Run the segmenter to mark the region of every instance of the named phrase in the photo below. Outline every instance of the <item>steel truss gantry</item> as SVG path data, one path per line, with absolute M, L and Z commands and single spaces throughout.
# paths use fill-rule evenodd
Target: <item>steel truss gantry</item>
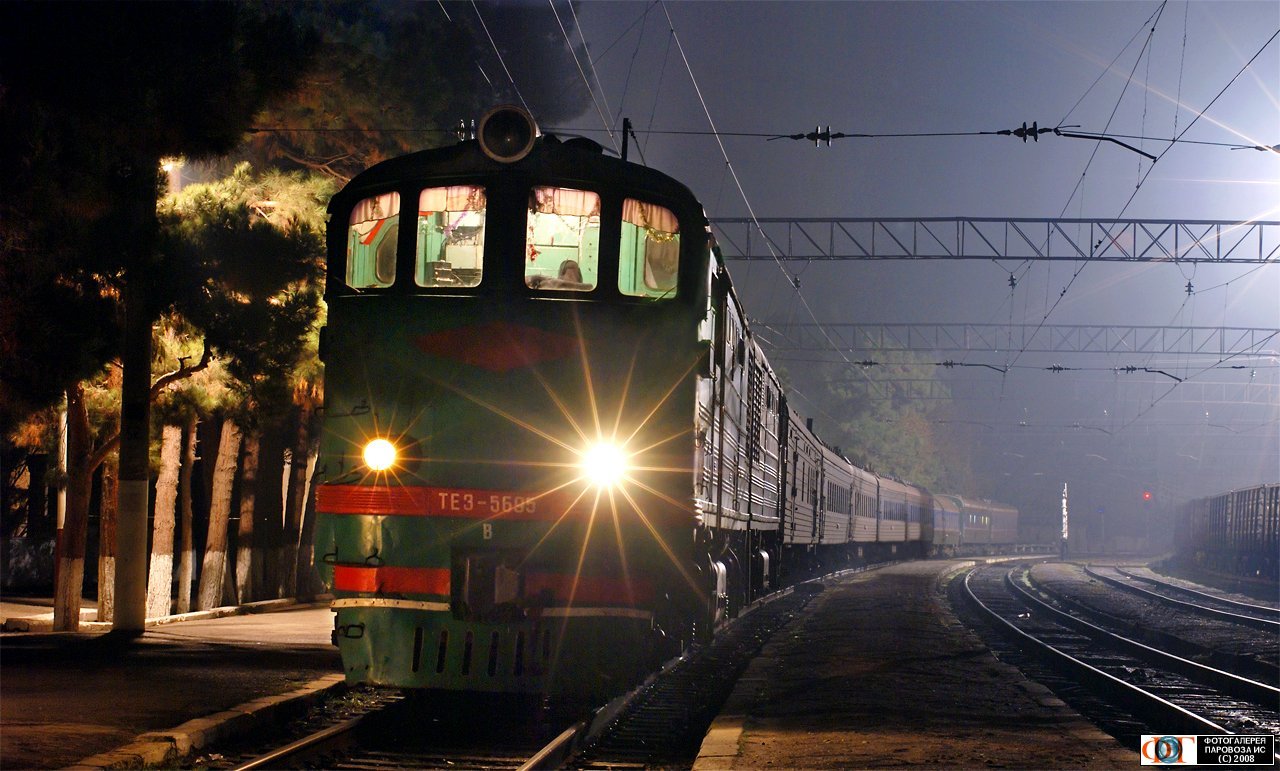
M 1280 329 L 1254 328 L 1094 325 L 931 323 L 833 323 L 753 322 L 752 329 L 771 348 L 789 353 L 826 351 L 890 353 L 896 351 L 1139 354 L 1228 357 L 1280 355 Z
M 1050 219 L 952 218 L 717 218 L 710 220 L 726 260 L 844 261 L 848 260 L 1024 260 L 1254 264 L 1280 262 L 1280 221 Z
M 1159 396 L 1168 405 L 1227 406 L 1245 405 L 1280 408 L 1280 383 L 1259 381 L 1243 375 L 1240 382 L 1189 380 L 1172 389 L 1173 382 L 1157 376 L 1133 384 L 1125 374 L 1116 374 L 1110 383 L 1103 379 L 1073 380 L 1069 383 L 1070 398 L 1076 402 L 1096 404 L 1147 404 Z M 901 378 L 887 377 L 869 368 L 862 377 L 850 376 L 826 381 L 853 395 L 872 400 L 952 401 L 961 402 L 980 401 L 984 402 L 1009 401 L 1014 398 L 997 384 L 999 375 L 978 369 L 972 377 L 954 377 L 944 381 L 934 378 Z

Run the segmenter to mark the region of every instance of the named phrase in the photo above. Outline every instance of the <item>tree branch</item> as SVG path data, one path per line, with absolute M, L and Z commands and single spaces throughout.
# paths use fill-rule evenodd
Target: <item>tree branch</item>
M 187 366 L 185 357 L 179 359 L 179 368 L 160 377 L 152 384 L 150 391 L 150 398 L 155 399 L 165 387 L 176 381 L 190 377 L 196 373 L 207 368 L 211 361 L 212 355 L 206 339 L 203 343 L 203 351 L 199 362 L 193 366 Z

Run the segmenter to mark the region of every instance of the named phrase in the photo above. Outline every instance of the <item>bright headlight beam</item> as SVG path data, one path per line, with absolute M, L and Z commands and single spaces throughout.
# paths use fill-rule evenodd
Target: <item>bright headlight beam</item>
M 628 456 L 622 449 L 612 443 L 602 442 L 591 447 L 583 454 L 581 465 L 584 475 L 590 482 L 598 487 L 607 488 L 617 485 L 624 477 L 629 469 Z
M 372 470 L 376 472 L 386 471 L 394 464 L 397 456 L 396 447 L 388 440 L 379 438 L 371 441 L 366 444 L 363 451 L 363 458 L 366 465 Z

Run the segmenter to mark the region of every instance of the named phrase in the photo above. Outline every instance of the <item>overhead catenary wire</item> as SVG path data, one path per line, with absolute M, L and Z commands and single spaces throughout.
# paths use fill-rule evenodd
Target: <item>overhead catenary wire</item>
M 602 89 L 598 100 L 596 92 L 599 87 L 599 80 L 594 63 L 587 51 L 588 64 L 596 81 L 596 88 L 592 86 L 591 82 L 583 68 L 568 32 L 555 6 L 555 0 L 547 0 L 565 41 L 566 46 L 591 99 L 593 105 L 616 152 L 620 152 L 615 133 L 606 114 L 612 112 L 608 104 L 607 98 Z M 601 100 L 605 101 L 603 110 L 600 105 Z M 575 12 L 574 17 L 576 27 L 577 21 Z
M 697 80 L 675 27 L 665 0 L 662 1 L 662 8 L 667 20 L 670 32 L 688 74 L 695 93 L 700 103 L 707 121 L 713 133 L 727 168 L 757 230 L 764 236 L 764 231 L 755 213 L 754 208 L 732 164 L 722 138 L 717 132 L 715 123 Z M 808 315 L 818 327 L 832 349 L 844 358 L 828 332 L 818 320 L 809 304 L 801 292 L 796 277 L 786 269 L 773 246 L 769 244 L 768 248 L 779 270 L 787 277 L 795 289 L 795 294 Z M 824 416 L 830 419 L 835 423 L 837 419 L 823 412 Z
M 471 0 L 471 5 L 480 24 L 512 87 L 525 110 L 531 114 L 533 113 L 522 94 L 495 41 L 486 24 L 478 6 L 475 0 Z
M 1252 65 L 1280 34 L 1280 28 L 1268 38 L 1268 39 L 1214 97 L 1208 103 L 1202 110 L 1196 112 L 1195 116 L 1174 139 L 1153 161 L 1139 181 L 1116 217 L 1121 219 L 1158 163 L 1195 124 Z M 1085 268 L 1093 261 L 1091 255 L 1081 263 L 1052 305 L 1041 319 L 1040 326 L 1044 324 L 1060 304 Z M 1014 361 L 1023 354 L 1020 350 Z M 1153 24 L 1152 33 L 1156 29 Z
M 1116 219 L 1122 218 L 1135 199 L 1139 191 L 1158 163 L 1195 124 L 1218 100 L 1271 44 L 1280 34 L 1280 28 L 1268 38 L 1268 39 L 1202 110 L 1196 112 L 1195 116 L 1175 138 L 1173 142 L 1161 152 L 1148 168 L 1121 209 Z M 1057 299 L 1041 319 L 1040 326 L 1044 324 L 1060 304 L 1085 268 L 1093 261 L 1091 256 L 1084 260 L 1061 291 Z M 1014 357 L 1013 362 L 1022 354 L 1022 350 Z

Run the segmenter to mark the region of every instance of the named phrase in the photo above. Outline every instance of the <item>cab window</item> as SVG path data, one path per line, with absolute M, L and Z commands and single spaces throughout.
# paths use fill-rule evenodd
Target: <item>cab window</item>
M 679 263 L 680 239 L 678 220 L 672 211 L 660 206 L 633 199 L 625 199 L 623 207 L 623 218 L 620 251 L 619 288 L 624 295 L 658 298 L 668 298 L 675 296 Z
M 353 288 L 376 288 L 389 286 L 395 281 L 396 245 L 398 234 L 400 203 L 400 194 L 394 192 L 363 199 L 353 208 L 349 223 L 346 262 L 346 283 Z
M 540 290 L 592 291 L 598 283 L 600 218 L 600 198 L 595 192 L 548 186 L 534 187 L 529 196 L 525 258 L 525 282 L 528 287 Z
M 482 279 L 486 205 L 485 189 L 472 184 L 424 189 L 419 196 L 416 244 L 416 284 L 423 287 L 475 287 Z

